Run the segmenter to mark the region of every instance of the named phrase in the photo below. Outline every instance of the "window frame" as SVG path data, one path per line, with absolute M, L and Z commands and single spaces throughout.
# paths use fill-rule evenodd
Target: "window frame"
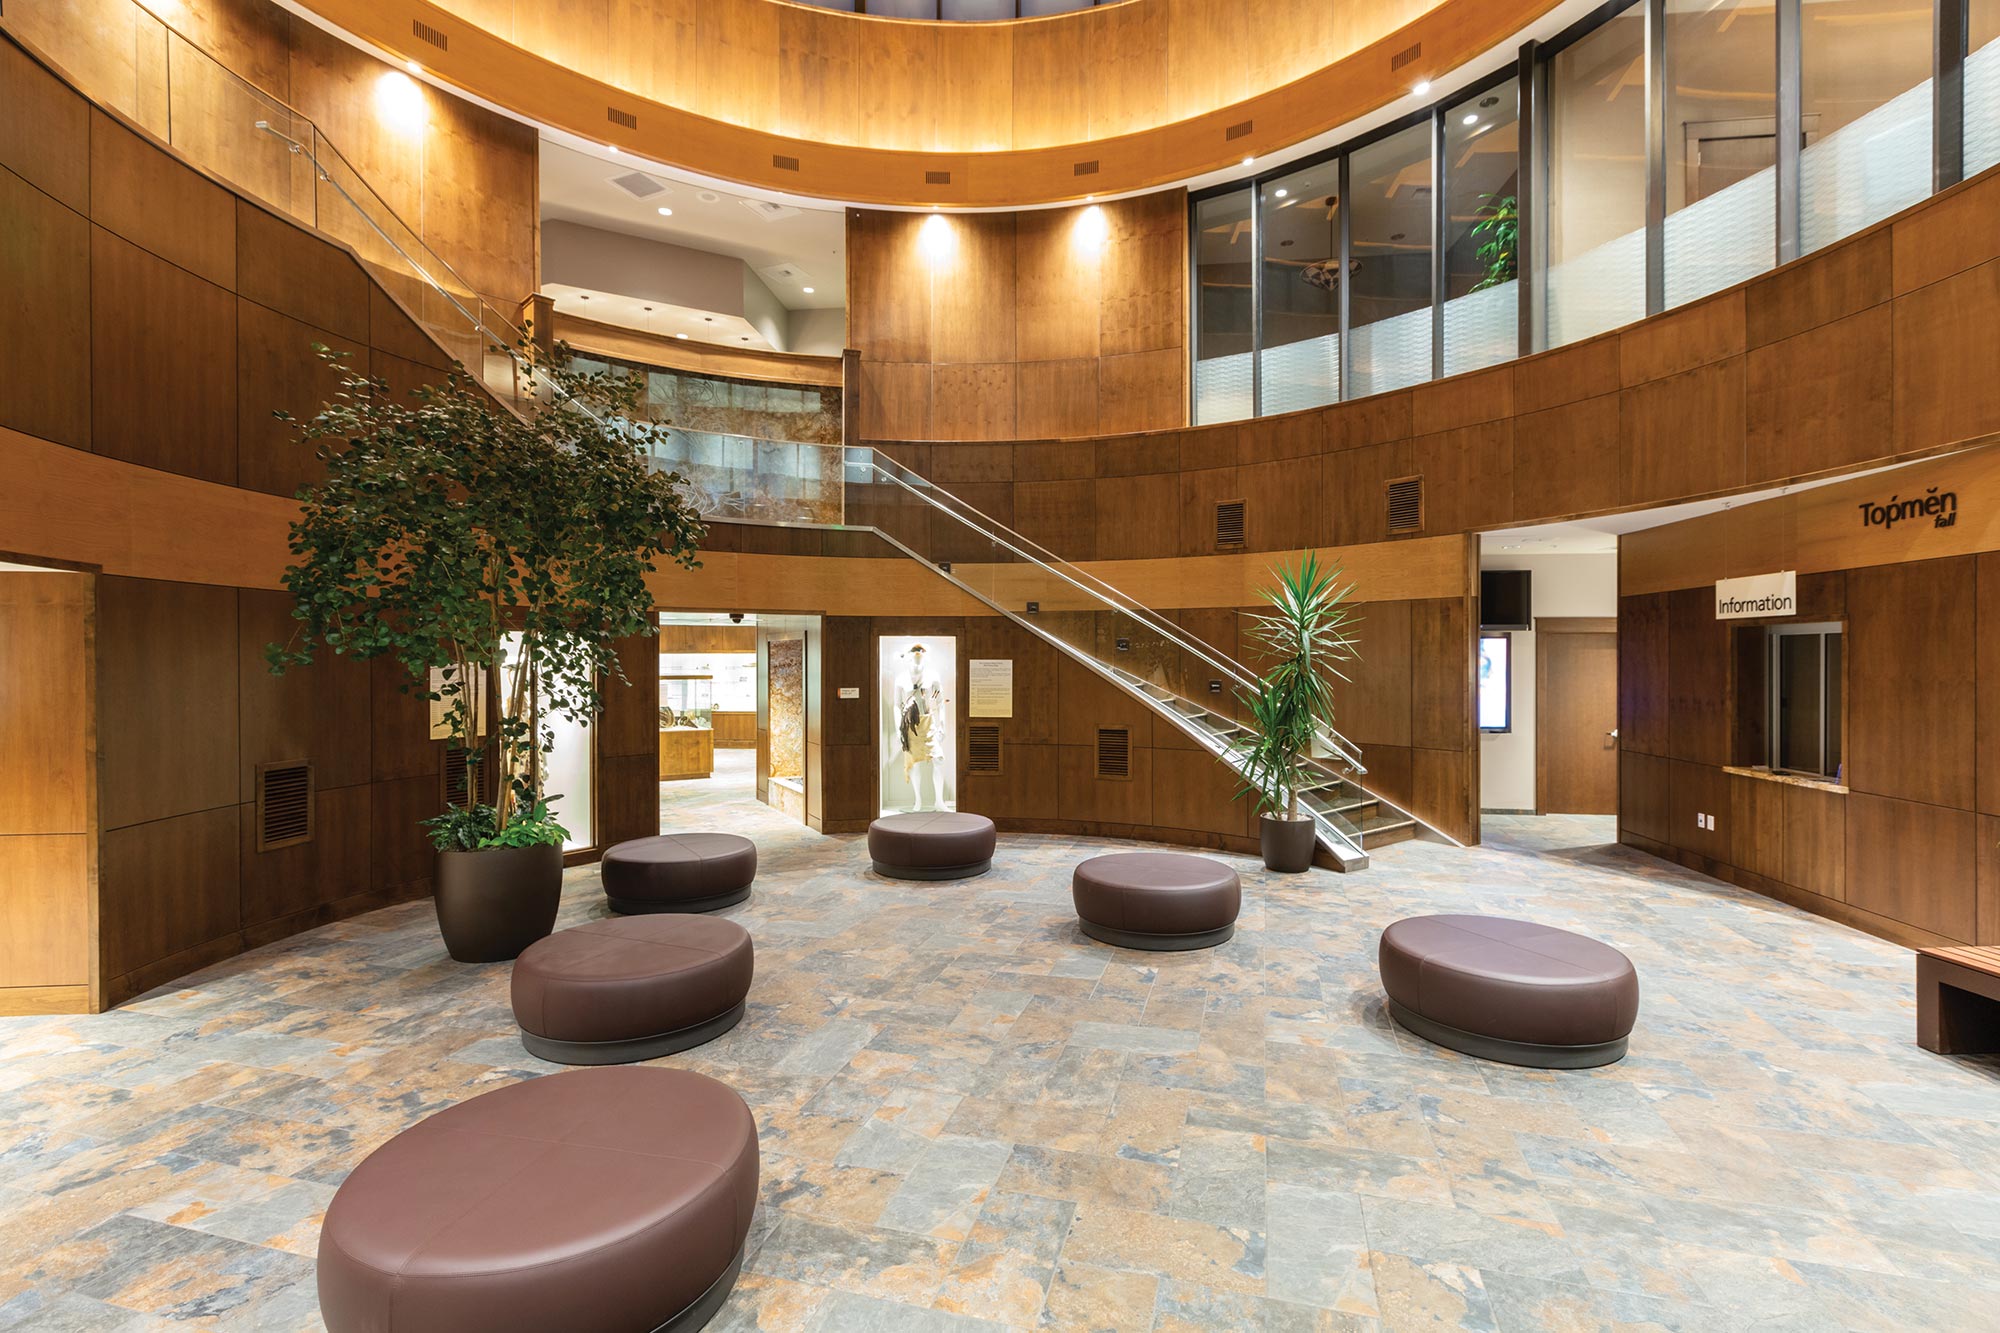
M 1821 621 L 1765 625 L 1766 727 L 1766 766 L 1770 772 L 1824 782 L 1839 782 L 1844 765 L 1844 713 L 1847 699 L 1844 684 L 1846 664 L 1845 621 Z M 1819 642 L 1819 752 L 1822 766 L 1817 770 L 1783 766 L 1779 761 L 1783 751 L 1783 712 L 1781 701 L 1783 643 L 1786 638 L 1816 638 Z M 1829 684 L 1835 683 L 1828 667 L 1827 639 L 1841 640 L 1839 695 L 1838 710 L 1828 708 Z M 1826 760 L 1832 748 L 1829 741 L 1839 742 L 1841 757 L 1831 772 L 1826 770 Z

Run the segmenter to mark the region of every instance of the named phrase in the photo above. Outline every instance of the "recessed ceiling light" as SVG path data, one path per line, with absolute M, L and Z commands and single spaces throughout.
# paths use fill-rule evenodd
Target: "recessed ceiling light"
M 1252 165 L 1254 161 L 1254 157 L 1246 156 L 1242 161 L 1241 165 L 1246 166 Z
M 422 65 L 416 60 L 410 60 L 406 62 L 406 67 L 411 74 L 420 74 L 422 71 Z
M 1462 117 L 1462 124 L 1469 126 L 1475 124 L 1478 120 L 1478 116 L 1476 112 L 1469 112 Z
M 814 294 L 815 290 L 812 286 L 806 286 L 802 289 L 804 294 Z
M 1276 198 L 1280 198 L 1281 199 L 1287 197 L 1287 190 L 1283 188 L 1277 188 L 1274 193 Z
M 657 213 L 661 216 L 670 218 L 673 214 L 673 208 L 662 206 L 657 209 Z
M 1489 95 L 1489 96 L 1482 98 L 1478 104 L 1481 109 L 1489 109 L 1497 105 L 1500 99 L 1496 96 Z
M 1424 80 L 1417 83 L 1412 90 L 1417 96 L 1425 96 L 1431 91 L 1431 84 L 1429 80 Z
M 675 338 L 685 340 L 690 336 L 684 332 L 679 332 L 675 334 Z
M 608 150 L 611 155 L 617 155 L 620 153 L 620 149 L 615 145 L 607 145 Z

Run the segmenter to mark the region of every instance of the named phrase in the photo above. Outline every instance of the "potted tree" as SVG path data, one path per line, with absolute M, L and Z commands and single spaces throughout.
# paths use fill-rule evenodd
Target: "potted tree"
M 340 375 L 338 394 L 297 432 L 325 464 L 324 480 L 301 490 L 285 579 L 299 624 L 291 642 L 265 649 L 273 672 L 310 663 L 321 650 L 363 659 L 391 656 L 403 669 L 402 689 L 432 702 L 436 724 L 469 761 L 463 798 L 424 823 L 438 852 L 435 885 L 440 928 L 451 957 L 466 962 L 505 961 L 551 931 L 560 896 L 564 831 L 542 786 L 554 715 L 587 723 L 600 708 L 599 681 L 624 678 L 615 649 L 620 638 L 656 632 L 646 575 L 661 555 L 692 569 L 705 527 L 680 490 L 681 476 L 651 471 L 644 456 L 660 428 L 642 418 L 643 377 L 579 370 L 561 343 L 544 352 L 529 340 L 521 345 L 531 413 L 516 416 L 455 369 L 442 383 L 397 399 L 384 383 L 348 370 L 343 355 L 315 347 Z
M 1250 733 L 1233 744 L 1241 761 L 1242 793 L 1255 796 L 1260 810 L 1260 847 L 1267 870 L 1295 874 L 1311 868 L 1316 833 L 1310 813 L 1300 810 L 1300 788 L 1309 779 L 1313 740 L 1318 729 L 1331 726 L 1333 715 L 1332 680 L 1345 678 L 1338 667 L 1355 656 L 1354 613 L 1346 603 L 1353 587 L 1340 585 L 1338 568 L 1322 568 L 1316 552 L 1305 551 L 1295 566 L 1275 568 L 1275 584 L 1259 590 L 1273 610 L 1255 614 L 1251 638 L 1268 664 L 1256 691 L 1239 693 L 1249 716 Z

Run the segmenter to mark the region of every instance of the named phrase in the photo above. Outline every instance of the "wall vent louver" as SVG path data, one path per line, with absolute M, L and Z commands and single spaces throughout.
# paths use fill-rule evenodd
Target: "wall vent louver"
M 257 851 L 264 852 L 307 842 L 313 837 L 313 785 L 310 761 L 297 760 L 259 764 L 255 769 L 256 791 L 255 809 L 257 828 Z
M 1096 753 L 1096 777 L 1103 779 L 1129 780 L 1131 776 L 1130 732 L 1128 728 L 1099 728 L 1097 732 Z
M 639 122 L 636 115 L 619 109 L 615 107 L 607 107 L 607 121 L 627 129 L 636 130 Z
M 412 32 L 415 37 L 441 50 L 448 50 L 449 37 L 439 30 L 419 20 L 412 20 Z
M 1244 499 L 1217 502 L 1215 509 L 1215 544 L 1218 549 L 1243 547 L 1246 541 L 1246 505 Z
M 1079 161 L 1073 164 L 1073 176 L 1078 177 L 1097 174 L 1100 169 L 1100 160 Z
M 1391 535 L 1422 532 L 1425 524 L 1423 476 L 1419 475 L 1390 480 L 1386 485 L 1388 531 Z
M 1225 141 L 1233 141 L 1248 136 L 1254 130 L 1254 120 L 1247 120 L 1228 126 L 1225 131 Z
M 469 761 L 469 752 L 462 747 L 447 746 L 444 751 L 441 772 L 441 795 L 443 804 L 448 807 L 466 804 L 468 796 L 468 787 L 473 769 Z
M 773 154 L 772 165 L 774 169 L 786 170 L 795 172 L 800 170 L 800 160 L 794 156 Z
M 952 180 L 952 173 L 948 171 L 928 170 L 925 173 L 925 183 L 931 185 L 949 185 Z
M 1391 56 L 1390 67 L 1392 72 L 1400 70 L 1420 58 L 1422 54 L 1422 45 L 1419 43 Z
M 1002 773 L 1000 731 L 998 723 L 971 723 L 968 730 L 968 772 L 978 774 L 997 774 Z

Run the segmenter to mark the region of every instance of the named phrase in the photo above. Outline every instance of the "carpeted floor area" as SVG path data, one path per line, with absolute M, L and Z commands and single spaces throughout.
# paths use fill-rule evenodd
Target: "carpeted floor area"
M 1915 1048 L 1909 952 L 1611 845 L 1609 820 L 1490 818 L 1483 848 L 1403 843 L 1362 874 L 1274 878 L 1240 857 L 1246 901 L 1238 935 L 1221 949 L 1175 956 L 1121 952 L 1082 937 L 1068 903 L 1068 867 L 1107 844 L 1051 837 L 1004 836 L 993 873 L 974 881 L 899 884 L 873 876 L 860 839 L 821 837 L 752 801 L 729 762 L 715 781 L 664 787 L 667 828 L 726 827 L 760 843 L 757 891 L 727 914 L 754 933 L 758 976 L 739 1028 L 670 1062 L 727 1080 L 761 1124 L 763 1192 L 747 1265 L 716 1330 L 1239 1329 L 1994 1329 L 2000 1317 L 2000 1063 L 1942 1059 Z M 410 904 L 316 931 L 208 970 L 105 1016 L 0 1020 L 0 1330 L 317 1329 L 312 1260 L 319 1216 L 344 1173 L 382 1139 L 434 1110 L 508 1081 L 556 1072 L 521 1050 L 508 1008 L 508 968 L 449 962 L 428 904 Z M 1524 916 L 1598 935 L 1628 952 L 1641 972 L 1643 1005 L 1629 1059 L 1597 1071 L 1545 1074 L 1478 1062 L 1427 1046 L 1386 1021 L 1373 966 L 1379 929 L 1404 914 L 1464 910 Z M 594 869 L 569 872 L 563 924 L 605 914 Z

